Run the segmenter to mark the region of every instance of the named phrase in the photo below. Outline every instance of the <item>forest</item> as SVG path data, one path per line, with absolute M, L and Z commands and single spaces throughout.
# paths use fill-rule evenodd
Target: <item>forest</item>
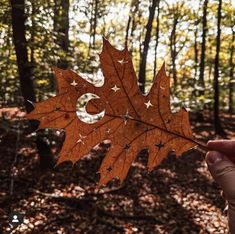
M 119 51 L 127 47 L 132 58 L 139 88 L 143 94 L 147 95 L 157 74 L 164 63 L 170 80 L 170 98 L 172 112 L 178 112 L 183 105 L 188 110 L 194 138 L 203 145 L 210 139 L 235 139 L 235 79 L 234 74 L 235 52 L 235 2 L 231 0 L 82 0 L 1 0 L 0 17 L 0 135 L 0 233 L 173 233 L 228 233 L 226 218 L 223 213 L 224 202 L 220 195 L 220 188 L 212 179 L 204 161 L 205 154 L 204 150 L 196 147 L 177 157 L 170 153 L 166 159 L 151 172 L 146 171 L 147 153 L 144 149 L 139 153 L 122 185 L 115 179 L 100 189 L 96 187 L 99 176 L 96 172 L 109 147 L 109 143 L 103 142 L 73 166 L 68 162 L 55 166 L 66 135 L 65 130 L 48 128 L 37 130 L 39 122 L 35 120 L 27 120 L 26 114 L 31 112 L 35 107 L 34 103 L 46 100 L 57 95 L 59 87 L 52 67 L 71 70 L 93 84 L 101 84 L 105 78 L 101 67 L 99 55 L 102 51 L 104 37 Z M 18 212 L 24 216 L 24 221 L 20 226 L 9 225 L 9 215 L 13 212 Z M 85 104 L 83 100 L 78 105 L 78 109 Z M 86 117 L 86 113 L 79 113 Z

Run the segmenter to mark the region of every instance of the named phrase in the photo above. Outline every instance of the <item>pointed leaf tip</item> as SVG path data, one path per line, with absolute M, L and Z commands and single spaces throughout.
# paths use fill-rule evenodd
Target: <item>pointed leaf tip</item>
M 159 72 L 161 72 L 166 76 L 167 76 L 166 73 L 166 65 L 165 61 L 164 61 L 161 67 Z

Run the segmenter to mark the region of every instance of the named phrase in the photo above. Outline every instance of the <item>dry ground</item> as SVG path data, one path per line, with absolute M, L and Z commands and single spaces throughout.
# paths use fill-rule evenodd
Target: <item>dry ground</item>
M 16 128 L 22 128 L 22 132 L 18 132 L 18 141 L 16 131 L 12 129 L 13 122 L 9 123 L 2 119 L 0 127 L 0 182 L 0 233 L 56 233 L 60 234 L 65 233 L 167 233 L 227 233 L 226 218 L 222 213 L 224 202 L 220 196 L 220 190 L 211 178 L 204 161 L 204 152 L 194 149 L 183 154 L 179 159 L 171 155 L 160 166 L 149 174 L 145 168 L 147 157 L 144 151 L 137 158 L 125 182 L 121 187 L 116 181 L 97 191 L 95 185 L 98 180 L 97 170 L 104 155 L 102 148 L 80 161 L 72 168 L 70 163 L 63 163 L 53 170 L 45 171 L 40 170 L 38 163 L 38 156 L 34 142 L 34 135 L 25 136 L 24 131 L 25 122 L 22 118 L 23 114 L 16 109 L 17 115 L 12 114 L 13 110 L 2 110 L 0 112 L 8 112 L 10 121 L 14 121 Z M 215 138 L 212 129 L 210 116 L 208 115 L 203 123 L 192 122 L 196 138 L 202 141 Z M 8 213 L 13 210 L 23 213 L 25 217 L 24 223 L 14 230 L 8 223 Z M 235 116 L 223 114 L 222 119 L 229 138 L 234 137 L 235 129 Z M 10 127 L 7 131 L 4 126 Z

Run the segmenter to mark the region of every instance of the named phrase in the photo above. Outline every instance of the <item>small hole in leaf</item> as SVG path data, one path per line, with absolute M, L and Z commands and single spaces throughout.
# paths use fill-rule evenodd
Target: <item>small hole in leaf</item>
M 86 112 L 86 111 L 85 107 L 88 102 L 93 99 L 99 99 L 99 96 L 96 95 L 91 93 L 88 93 L 83 95 L 77 100 L 76 113 L 79 119 L 83 122 L 90 124 L 96 123 L 97 122 L 104 117 L 105 113 L 105 110 L 99 113 L 92 115 Z
M 164 122 L 167 124 L 168 124 L 172 121 L 169 119 L 168 119 Z
M 157 144 L 154 145 L 159 149 L 160 149 L 166 145 L 161 141 Z
M 130 144 L 125 144 L 124 147 L 125 150 L 128 150 L 130 148 Z
M 107 169 L 108 172 L 111 172 L 112 171 L 112 167 L 110 165 Z

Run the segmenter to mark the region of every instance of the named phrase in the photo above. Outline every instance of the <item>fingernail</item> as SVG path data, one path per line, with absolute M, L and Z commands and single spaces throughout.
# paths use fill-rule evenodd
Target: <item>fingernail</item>
M 223 160 L 223 155 L 220 153 L 216 151 L 211 151 L 207 153 L 206 160 L 209 164 L 213 164 L 218 162 L 222 160 Z

